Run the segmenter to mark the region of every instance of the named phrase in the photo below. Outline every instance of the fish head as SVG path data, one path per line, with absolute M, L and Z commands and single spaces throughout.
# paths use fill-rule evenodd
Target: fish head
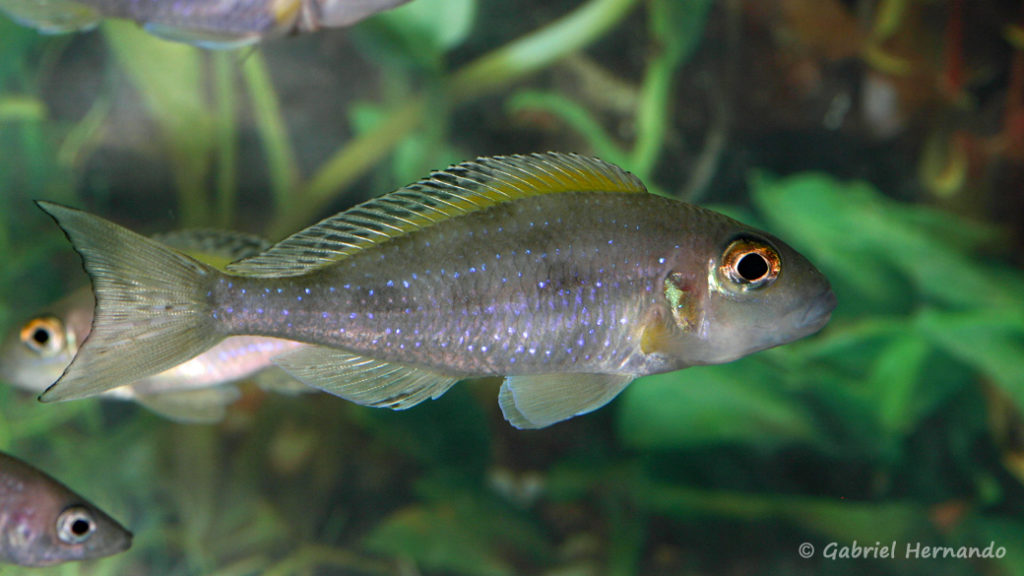
M 676 337 L 673 355 L 687 365 L 712 364 L 728 362 L 757 351 L 787 343 L 817 332 L 827 323 L 836 304 L 836 299 L 825 276 L 798 252 L 774 236 L 740 225 L 726 227 L 707 242 L 696 263 L 691 255 L 690 264 L 698 273 L 669 272 L 665 280 L 665 300 L 672 314 Z
M 51 307 L 48 311 L 37 314 L 10 329 L 0 344 L 0 381 L 7 383 L 31 392 L 42 392 L 59 378 L 77 353 L 78 347 L 89 332 L 92 314 L 92 295 L 87 291 L 75 294 Z
M 132 534 L 105 513 L 72 494 L 65 494 L 62 486 L 41 484 L 26 493 L 32 500 L 16 510 L 7 512 L 12 523 L 5 536 L 8 540 L 6 546 L 12 562 L 27 566 L 46 566 L 65 562 L 86 560 L 108 556 L 126 550 L 131 546 Z

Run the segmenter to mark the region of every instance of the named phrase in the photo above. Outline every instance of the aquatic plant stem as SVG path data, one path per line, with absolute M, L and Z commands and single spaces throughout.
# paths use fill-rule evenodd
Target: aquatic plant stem
M 162 41 L 152 37 L 132 23 L 112 20 L 102 24 L 106 39 L 121 68 L 139 93 L 154 121 L 166 152 L 170 157 L 177 190 L 181 224 L 186 227 L 208 225 L 210 213 L 206 185 L 212 150 L 214 124 L 204 86 L 203 53 L 194 47 Z M 160 62 L 160 66 L 154 66 L 152 62 Z
M 297 164 L 277 97 L 264 59 L 260 50 L 254 50 L 247 58 L 242 67 L 244 77 L 253 107 L 253 113 L 267 159 L 267 167 L 277 214 L 287 213 L 290 204 L 294 204 L 292 194 L 295 190 L 299 181 Z
M 443 83 L 447 88 L 450 107 L 470 101 L 504 87 L 569 55 L 600 38 L 622 20 L 638 0 L 592 0 L 573 12 L 541 29 L 482 56 L 449 75 Z M 424 96 L 415 96 L 396 106 L 388 121 L 372 132 L 354 139 L 340 149 L 321 167 L 298 197 L 301 201 L 284 206 L 270 227 L 271 237 L 277 237 L 307 224 L 333 198 L 353 183 L 396 146 L 402 138 L 422 123 L 427 107 Z
M 527 110 L 539 110 L 556 116 L 581 135 L 594 150 L 595 154 L 604 160 L 628 168 L 630 157 L 604 129 L 598 121 L 585 107 L 558 93 L 527 90 L 516 94 L 507 102 L 506 109 L 511 113 Z
M 399 105 L 379 128 L 363 136 L 357 137 L 336 152 L 317 172 L 306 187 L 297 196 L 303 200 L 282 207 L 268 232 L 271 238 L 278 238 L 308 224 L 315 214 L 343 189 L 349 186 L 394 148 L 405 136 L 422 122 L 426 102 L 420 97 L 414 97 Z
M 585 47 L 605 34 L 622 20 L 636 4 L 636 0 L 592 0 L 576 10 L 535 32 L 484 55 L 452 74 L 448 85 L 453 103 L 457 104 L 467 102 L 505 86 L 526 75 L 547 67 L 556 61 Z
M 671 107 L 669 103 L 673 79 L 676 69 L 688 62 L 702 37 L 712 2 L 704 0 L 676 4 L 663 0 L 651 4 L 649 14 L 649 29 L 660 50 L 657 57 L 650 61 L 644 77 L 637 114 L 637 138 L 633 151 L 631 168 L 643 181 L 648 181 L 662 150 L 667 127 L 671 125 Z
M 217 141 L 216 204 L 216 225 L 223 228 L 230 228 L 234 218 L 235 202 L 237 187 L 237 132 L 236 121 L 234 76 L 235 60 L 232 54 L 216 51 L 213 55 L 214 75 L 214 89 L 217 115 L 216 119 Z

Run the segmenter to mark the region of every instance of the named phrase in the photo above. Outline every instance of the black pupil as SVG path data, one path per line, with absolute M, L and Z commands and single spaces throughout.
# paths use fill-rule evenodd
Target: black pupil
M 50 335 L 48 331 L 42 328 L 37 328 L 32 335 L 32 339 L 37 343 L 41 345 L 45 345 L 50 339 Z
M 759 280 L 767 274 L 769 270 L 768 262 L 764 257 L 756 253 L 748 253 L 741 258 L 736 265 L 736 269 L 740 276 L 747 281 L 752 282 Z
M 71 528 L 72 533 L 77 536 L 83 536 L 89 533 L 91 526 L 90 522 L 84 519 L 77 519 L 72 523 Z

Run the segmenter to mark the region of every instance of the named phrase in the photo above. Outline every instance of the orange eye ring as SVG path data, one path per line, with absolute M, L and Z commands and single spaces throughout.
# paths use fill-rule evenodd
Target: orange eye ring
M 65 344 L 65 334 L 63 321 L 54 316 L 46 315 L 34 318 L 25 323 L 20 332 L 20 339 L 22 343 L 34 352 L 41 354 L 53 354 L 63 349 Z
M 722 275 L 743 290 L 753 290 L 765 287 L 775 281 L 781 270 L 781 259 L 776 249 L 766 242 L 749 238 L 741 238 L 731 242 L 724 252 L 719 268 Z

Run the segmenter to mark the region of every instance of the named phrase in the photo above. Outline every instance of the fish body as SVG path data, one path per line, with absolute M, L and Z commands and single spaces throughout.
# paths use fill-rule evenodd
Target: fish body
M 109 516 L 53 478 L 24 462 L 6 454 L 0 453 L 0 562 L 31 566 L 42 566 L 103 557 L 127 550 L 131 546 L 132 534 Z
M 170 40 L 185 42 L 208 48 L 233 48 L 256 43 L 264 39 L 289 33 L 313 31 L 322 27 L 338 27 L 351 25 L 377 12 L 395 7 L 409 0 L 172 0 L 0 0 L 0 8 L 17 21 L 47 33 L 61 33 L 93 29 L 103 18 L 119 18 L 133 20 L 150 32 Z
M 542 427 L 603 406 L 638 376 L 727 361 L 813 333 L 827 322 L 835 301 L 826 279 L 798 253 L 776 238 L 711 211 L 648 193 L 637 178 L 597 159 L 551 153 L 543 155 L 483 158 L 434 173 L 430 178 L 327 219 L 287 239 L 263 253 L 228 265 L 224 274 L 152 243 L 141 244 L 134 234 L 101 219 L 49 203 L 40 205 L 59 222 L 82 256 L 99 302 L 94 333 L 63 377 L 41 397 L 44 401 L 81 397 L 121 384 L 145 370 L 203 351 L 229 335 L 245 334 L 287 339 L 310 344 L 273 360 L 302 381 L 362 404 L 400 409 L 442 394 L 459 379 L 505 375 L 498 400 L 508 421 L 521 428 Z M 122 347 L 120 355 L 104 355 L 122 336 L 175 342 L 173 353 Z
M 213 422 L 222 419 L 225 406 L 237 399 L 239 393 L 229 384 L 255 376 L 278 388 L 285 375 L 266 374 L 266 370 L 279 371 L 271 362 L 272 357 L 300 346 L 298 342 L 253 336 L 239 336 L 226 339 L 204 353 L 168 370 L 142 378 L 132 384 L 106 391 L 104 397 L 136 401 L 165 416 L 188 422 Z M 27 391 L 41 393 L 61 376 L 90 332 L 93 317 L 94 297 L 89 287 L 82 287 L 11 329 L 0 346 L 0 380 Z M 157 236 L 159 241 L 209 264 L 222 267 L 233 260 L 258 253 L 270 246 L 264 240 L 245 234 L 208 230 L 191 230 Z

